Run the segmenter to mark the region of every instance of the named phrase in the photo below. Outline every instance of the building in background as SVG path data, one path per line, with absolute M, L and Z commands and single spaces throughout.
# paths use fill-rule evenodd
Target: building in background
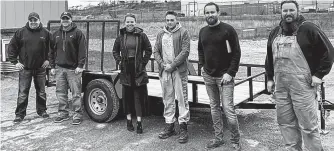
M 67 0 L 56 0 L 58 1 L 52 0 L 27 0 L 17 1 L 1 0 L 1 29 L 16 28 L 22 27 L 27 21 L 27 18 L 30 12 L 35 12 L 39 14 L 41 18 L 40 18 L 45 27 L 48 20 L 52 20 L 59 19 L 60 14 L 68 9 Z
M 40 15 L 40 19 L 44 27 L 46 27 L 49 20 L 59 20 L 61 13 L 68 10 L 68 4 L 67 0 L 23 0 L 17 1 L 5 0 L 1 0 L 1 40 L 1 54 L 0 58 L 1 64 L 1 72 L 10 72 L 16 70 L 15 66 L 8 62 L 7 63 L 7 58 L 8 54 L 6 49 L 11 37 L 12 37 L 16 30 L 24 26 L 28 20 L 29 13 L 34 12 L 38 13 Z

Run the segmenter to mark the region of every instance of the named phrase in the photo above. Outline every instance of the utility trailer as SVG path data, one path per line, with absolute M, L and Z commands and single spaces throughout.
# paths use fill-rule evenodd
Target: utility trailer
M 122 103 L 122 87 L 119 81 L 119 71 L 117 66 L 113 69 L 106 71 L 103 64 L 111 62 L 105 62 L 105 42 L 106 24 L 113 23 L 115 32 L 114 38 L 118 37 L 120 26 L 120 20 L 74 20 L 73 22 L 84 25 L 85 30 L 80 29 L 86 33 L 87 45 L 87 51 L 85 71 L 82 74 L 82 87 L 84 107 L 88 115 L 93 121 L 100 122 L 110 122 L 118 115 L 123 114 L 121 109 Z M 253 99 L 263 94 L 269 94 L 267 90 L 267 80 L 264 71 L 254 75 L 252 75 L 252 69 L 257 68 L 264 68 L 264 65 L 250 64 L 240 64 L 240 67 L 247 68 L 247 78 L 240 80 L 235 80 L 234 101 L 235 107 L 241 109 L 275 109 L 275 103 L 271 101 L 255 102 Z M 189 60 L 188 92 L 188 98 L 191 108 L 196 107 L 209 107 L 209 99 L 205 87 L 203 78 L 201 76 L 201 69 L 199 68 L 195 71 L 193 64 L 198 64 L 198 61 L 194 60 Z M 155 69 L 155 63 L 153 58 L 151 58 L 149 64 L 150 68 L 147 73 L 150 80 L 147 86 L 148 88 L 148 100 L 144 104 L 144 115 L 150 115 L 154 109 L 162 111 L 162 107 L 157 106 L 157 102 L 162 102 L 161 94 L 162 94 L 158 73 Z M 102 46 L 100 52 L 100 69 L 90 69 L 89 56 L 90 26 L 97 23 L 101 25 L 101 36 L 100 38 Z M 321 128 L 323 133 L 326 134 L 325 127 L 325 112 L 329 112 L 329 110 L 334 110 L 334 104 L 325 99 L 325 90 L 322 82 L 320 93 L 319 108 L 321 115 Z M 48 27 L 49 31 L 53 27 L 53 24 L 58 24 L 58 29 L 60 21 L 58 20 L 52 20 L 48 22 Z M 47 82 L 47 86 L 55 86 L 55 82 L 50 79 L 50 75 L 48 73 Z M 253 80 L 256 78 L 262 76 L 264 80 L 260 81 Z

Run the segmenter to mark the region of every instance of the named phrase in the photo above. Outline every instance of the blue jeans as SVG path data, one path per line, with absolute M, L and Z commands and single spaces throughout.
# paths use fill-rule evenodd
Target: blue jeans
M 224 114 L 225 114 L 227 119 L 232 138 L 231 139 L 232 143 L 239 143 L 240 138 L 239 127 L 237 116 L 235 110 L 233 101 L 234 85 L 234 80 L 233 80 L 227 84 L 221 85 L 222 76 L 220 77 L 213 77 L 209 75 L 204 71 L 202 71 L 202 73 L 206 87 L 207 92 L 210 100 L 211 113 L 213 122 L 213 126 L 215 133 L 215 138 L 218 140 L 223 140 L 223 130 L 222 111 L 221 106 L 222 106 Z
M 46 105 L 46 95 L 45 91 L 46 75 L 46 71 L 43 67 L 38 69 L 32 70 L 28 70 L 24 69 L 19 72 L 19 89 L 17 103 L 17 107 L 15 112 L 16 116 L 25 117 L 26 115 L 26 111 L 28 103 L 29 92 L 31 85 L 32 78 L 34 79 L 34 83 L 36 91 L 36 109 L 38 114 L 39 114 L 47 110 Z
M 81 73 L 77 74 L 76 75 L 75 70 L 68 69 L 60 67 L 57 67 L 56 72 L 56 95 L 59 102 L 59 106 L 58 111 L 60 116 L 64 117 L 69 115 L 69 111 L 66 110 L 66 109 L 68 105 L 68 89 L 69 87 L 72 93 L 72 106 L 75 112 L 75 114 L 72 119 L 80 119 L 82 116 L 82 112 L 81 91 L 81 78 L 82 74 Z

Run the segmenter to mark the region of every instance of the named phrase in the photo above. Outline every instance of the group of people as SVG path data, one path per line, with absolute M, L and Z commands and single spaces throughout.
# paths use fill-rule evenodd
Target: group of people
M 323 151 L 318 128 L 316 89 L 321 82 L 323 77 L 330 72 L 334 58 L 334 48 L 326 36 L 317 25 L 306 21 L 299 11 L 299 4 L 295 1 L 282 1 L 281 6 L 282 12 L 280 24 L 270 32 L 267 47 L 267 56 L 265 62 L 266 73 L 268 80 L 267 87 L 268 91 L 273 93 L 276 102 L 277 114 L 277 119 L 286 147 L 290 150 L 302 150 L 303 140 L 306 149 L 314 151 Z M 145 67 L 153 53 L 159 68 L 159 75 L 164 106 L 164 115 L 166 126 L 158 136 L 161 140 L 176 135 L 175 124 L 177 120 L 180 128 L 178 143 L 184 143 L 188 142 L 188 123 L 190 119 L 187 84 L 188 80 L 188 58 L 190 51 L 190 35 L 188 30 L 184 28 L 178 20 L 176 11 L 168 11 L 165 15 L 166 26 L 157 34 L 155 45 L 153 49 L 147 36 L 142 29 L 136 26 L 136 16 L 128 13 L 124 18 L 125 27 L 120 30 L 120 35 L 116 38 L 113 49 L 113 55 L 116 63 L 120 68 L 120 82 L 122 86 L 124 110 L 126 114 L 127 122 L 126 126 L 128 131 L 135 131 L 132 121 L 132 115 L 136 115 L 137 122 L 136 133 L 143 134 L 142 117 L 143 104 L 148 95 L 147 89 L 148 77 Z M 73 106 L 75 113 L 72 119 L 74 125 L 80 124 L 82 119 L 81 98 L 81 74 L 85 63 L 86 49 L 86 40 L 84 35 L 72 21 L 72 15 L 65 11 L 61 16 L 61 26 L 53 35 L 43 27 L 38 14 L 32 12 L 29 16 L 27 25 L 16 32 L 9 45 L 9 60 L 20 69 L 19 78 L 19 93 L 18 97 L 15 122 L 19 123 L 25 118 L 28 101 L 28 96 L 32 78 L 33 77 L 36 90 L 36 104 L 37 114 L 44 118 L 50 117 L 46 112 L 45 75 L 45 68 L 51 65 L 51 73 L 56 75 L 56 93 L 59 104 L 59 114 L 53 122 L 59 123 L 70 118 L 67 108 L 68 104 L 68 88 L 70 88 L 73 98 Z M 223 137 L 223 123 L 222 116 L 225 115 L 231 132 L 231 142 L 235 150 L 241 150 L 239 125 L 233 102 L 234 86 L 234 79 L 239 67 L 241 52 L 237 33 L 232 26 L 219 20 L 220 11 L 217 4 L 210 2 L 203 7 L 207 25 L 200 30 L 198 44 L 198 58 L 210 103 L 215 138 L 206 143 L 206 148 L 216 148 L 224 144 Z M 178 118 L 175 117 L 176 113 L 176 99 L 178 107 Z

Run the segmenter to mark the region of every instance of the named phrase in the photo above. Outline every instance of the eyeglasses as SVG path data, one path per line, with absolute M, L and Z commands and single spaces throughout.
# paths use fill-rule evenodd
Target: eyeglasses
M 174 19 L 166 19 L 166 22 L 170 22 L 168 21 L 173 22 L 176 20 Z

